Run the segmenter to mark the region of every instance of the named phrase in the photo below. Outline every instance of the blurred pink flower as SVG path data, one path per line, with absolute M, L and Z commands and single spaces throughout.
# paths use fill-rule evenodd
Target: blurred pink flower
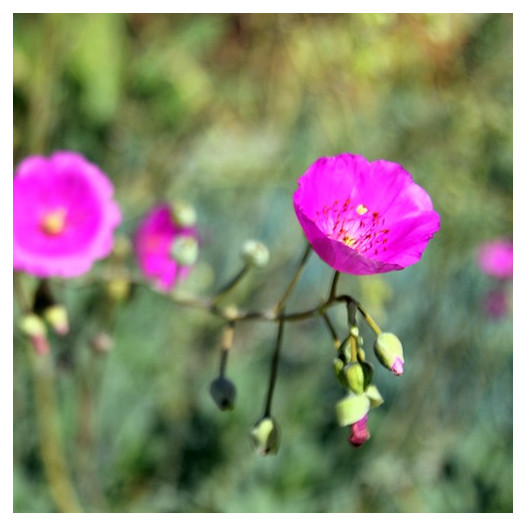
M 383 160 L 369 162 L 360 155 L 345 153 L 332 157 L 318 159 L 298 181 L 298 188 L 292 197 L 296 214 L 308 240 L 320 258 L 337 271 L 358 275 L 381 273 L 402 269 L 419 261 L 429 241 L 440 228 L 440 217 L 433 209 L 432 201 L 426 192 L 412 180 L 411 175 L 397 164 Z
M 478 255 L 478 264 L 481 271 L 490 276 L 499 279 L 512 279 L 513 275 L 513 244 L 511 240 L 503 239 L 497 239 L 492 241 L 485 243 L 479 248 Z
M 507 290 L 500 288 L 491 290 L 484 296 L 483 307 L 486 314 L 490 317 L 497 320 L 507 315 L 511 309 L 511 299 Z
M 79 154 L 74 152 L 62 151 L 54 153 L 49 159 L 38 155 L 28 157 L 19 164 L 13 182 L 13 268 L 42 278 L 55 276 L 67 278 L 80 275 L 89 271 L 95 261 L 108 255 L 113 247 L 113 232 L 122 219 L 119 207 L 113 200 L 113 186 L 105 174 Z
M 170 205 L 162 204 L 151 209 L 144 218 L 137 230 L 135 237 L 135 249 L 139 266 L 146 277 L 152 281 L 163 291 L 169 291 L 177 282 L 185 279 L 188 275 L 195 259 L 192 254 L 185 264 L 181 264 L 181 256 L 191 253 L 197 255 L 196 251 L 197 243 L 197 229 L 192 226 L 180 226 L 175 222 Z M 184 243 L 188 243 L 185 248 Z

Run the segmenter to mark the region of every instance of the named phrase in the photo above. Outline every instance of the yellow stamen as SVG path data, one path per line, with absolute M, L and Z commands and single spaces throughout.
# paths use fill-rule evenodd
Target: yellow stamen
M 58 209 L 58 210 L 48 213 L 44 216 L 41 223 L 41 227 L 44 232 L 49 235 L 57 235 L 61 233 L 64 229 L 65 225 L 65 221 L 66 211 L 63 209 Z
M 362 215 L 366 213 L 368 210 L 363 204 L 359 204 L 356 208 L 356 211 L 358 215 Z
M 352 247 L 355 245 L 356 241 L 356 239 L 348 235 L 345 235 L 343 239 L 343 241 L 347 246 Z

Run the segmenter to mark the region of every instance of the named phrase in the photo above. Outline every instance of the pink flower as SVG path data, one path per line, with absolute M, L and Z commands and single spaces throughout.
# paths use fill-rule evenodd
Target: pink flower
M 197 257 L 197 232 L 194 226 L 180 226 L 175 220 L 171 207 L 165 203 L 152 208 L 145 217 L 137 230 L 135 238 L 135 249 L 139 265 L 145 276 L 152 281 L 163 291 L 169 291 L 177 281 L 185 279 L 189 273 Z
M 440 219 L 427 193 L 413 181 L 410 174 L 397 164 L 383 160 L 369 162 L 360 155 L 344 153 L 336 156 L 318 159 L 298 181 L 298 188 L 292 197 L 296 214 L 308 240 L 320 258 L 337 271 L 358 275 L 381 273 L 402 269 L 419 261 L 428 242 L 439 229 Z
M 513 245 L 512 240 L 498 239 L 486 243 L 481 246 L 478 252 L 478 264 L 481 271 L 490 276 L 499 279 L 512 279 L 513 275 Z
M 49 158 L 37 155 L 26 158 L 18 167 L 13 182 L 13 269 L 19 271 L 24 271 L 40 278 L 57 276 L 67 278 L 77 276 L 89 271 L 95 261 L 109 255 L 113 245 L 113 232 L 122 219 L 118 205 L 113 200 L 113 186 L 105 174 L 78 153 L 64 151 L 55 153 Z

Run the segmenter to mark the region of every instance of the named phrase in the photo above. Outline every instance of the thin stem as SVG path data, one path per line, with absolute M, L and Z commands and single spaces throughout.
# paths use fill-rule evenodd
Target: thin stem
M 321 315 L 333 339 L 335 349 L 338 350 L 341 344 L 341 342 L 333 325 L 327 313 L 322 311 Z
M 64 449 L 61 442 L 59 427 L 59 417 L 55 391 L 54 378 L 50 355 L 38 356 L 31 352 L 31 361 L 35 387 L 35 401 L 40 437 L 40 446 L 44 467 L 49 484 L 50 492 L 57 507 L 60 512 L 81 512 L 82 509 L 68 472 L 66 459 L 63 455 Z
M 329 295 L 328 301 L 333 301 L 336 296 L 336 291 L 338 282 L 340 275 L 341 275 L 339 271 L 335 271 L 332 282 Z
M 312 248 L 310 244 L 311 243 L 307 243 L 305 250 L 293 276 L 292 277 L 290 282 L 282 297 L 276 305 L 275 309 L 274 309 L 277 314 L 281 314 L 287 300 L 294 289 L 308 260 Z
M 223 288 L 218 291 L 212 301 L 212 304 L 216 304 L 236 286 L 248 272 L 251 266 L 246 263 L 241 269 Z
M 379 335 L 382 331 L 380 328 L 372 318 L 358 302 L 356 306 L 360 312 L 363 316 L 365 320 L 371 328 L 375 333 L 377 335 Z
M 278 330 L 275 347 L 272 359 L 269 383 L 264 412 L 263 415 L 265 417 L 270 417 L 271 411 L 271 407 L 274 389 L 277 377 L 279 359 L 279 355 L 281 347 L 284 325 L 284 320 L 280 320 L 278 327 Z
M 227 361 L 230 349 L 231 349 L 233 342 L 235 323 L 230 321 L 227 326 L 223 330 L 221 345 L 221 352 L 220 365 L 219 376 L 224 377 L 226 370 Z

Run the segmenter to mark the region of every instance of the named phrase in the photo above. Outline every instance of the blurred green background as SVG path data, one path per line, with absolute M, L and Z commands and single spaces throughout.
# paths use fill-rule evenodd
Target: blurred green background
M 377 366 L 374 379 L 386 402 L 369 414 L 370 440 L 358 451 L 348 445 L 348 429 L 338 428 L 333 406 L 343 394 L 332 373 L 333 342 L 319 319 L 287 324 L 273 411 L 282 429 L 282 444 L 277 456 L 262 458 L 253 454 L 247 434 L 262 412 L 275 333 L 273 324 L 248 322 L 238 326 L 227 370 L 239 393 L 235 411 L 218 412 L 207 391 L 219 367 L 220 321 L 204 311 L 181 308 L 145 287 L 134 287 L 127 300 L 110 301 L 107 287 L 78 280 L 52 284 L 68 309 L 72 328 L 69 337 L 52 339 L 52 378 L 56 391 L 63 456 L 83 509 L 96 512 L 505 512 L 513 511 L 512 313 L 495 320 L 484 313 L 484 296 L 497 285 L 477 270 L 475 254 L 481 241 L 512 234 L 512 14 L 15 14 L 13 20 L 14 166 L 28 154 L 77 149 L 112 178 L 124 216 L 118 247 L 125 247 L 142 216 L 154 202 L 179 197 L 191 201 L 197 209 L 203 244 L 201 259 L 184 289 L 203 296 L 215 291 L 240 268 L 239 248 L 246 238 L 261 238 L 272 252 L 269 268 L 253 273 L 231 297 L 244 308 L 267 308 L 281 296 L 305 243 L 291 204 L 297 179 L 316 158 L 348 151 L 401 163 L 430 194 L 443 224 L 419 263 L 403 271 L 379 276 L 341 278 L 339 290 L 358 297 L 385 330 L 396 332 L 404 343 L 406 373 L 399 379 Z M 60 509 L 47 482 L 40 447 L 32 355 L 15 325 L 13 377 L 14 512 L 52 512 Z M 326 295 L 333 272 L 313 255 L 289 305 L 290 311 L 310 308 Z M 88 341 L 101 330 L 111 333 L 115 346 L 105 354 L 94 354 Z M 341 334 L 345 331 L 345 315 L 337 307 L 330 313 Z M 365 326 L 366 351 L 372 354 L 372 332 Z M 133 254 L 125 254 L 124 264 L 136 272 Z M 15 324 L 21 309 L 15 300 Z

